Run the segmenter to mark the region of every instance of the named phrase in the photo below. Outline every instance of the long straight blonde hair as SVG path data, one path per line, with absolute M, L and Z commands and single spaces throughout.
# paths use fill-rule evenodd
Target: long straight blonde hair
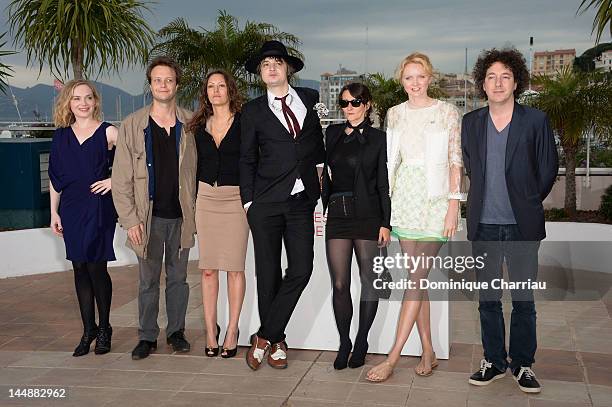
M 70 108 L 70 101 L 73 96 L 73 92 L 76 87 L 84 84 L 90 88 L 95 101 L 95 105 L 93 111 L 93 118 L 101 122 L 101 97 L 93 83 L 87 80 L 71 80 L 65 84 L 56 99 L 53 117 L 54 123 L 56 127 L 67 127 L 75 122 L 75 117 Z

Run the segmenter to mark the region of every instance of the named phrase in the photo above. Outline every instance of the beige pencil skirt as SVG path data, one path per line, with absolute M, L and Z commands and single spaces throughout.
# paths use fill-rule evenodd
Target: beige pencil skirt
M 198 185 L 198 193 L 196 203 L 196 225 L 199 247 L 199 268 L 229 271 L 244 271 L 249 229 L 245 211 L 242 205 L 238 186 L 212 186 L 199 180 Z

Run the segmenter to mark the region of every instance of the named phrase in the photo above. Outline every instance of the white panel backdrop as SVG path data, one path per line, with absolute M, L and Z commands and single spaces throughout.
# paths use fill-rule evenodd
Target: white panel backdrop
M 326 264 L 324 246 L 324 225 L 319 206 L 315 214 L 315 225 L 317 236 L 315 240 L 315 264 L 312 278 L 299 303 L 287 331 L 289 346 L 296 348 L 337 350 L 338 340 L 331 304 L 331 286 Z M 60 271 L 70 270 L 71 264 L 64 259 L 65 251 L 62 240 L 55 237 L 49 228 L 0 232 L 0 278 L 4 278 Z M 540 264 L 582 270 L 611 273 L 612 250 L 590 250 L 589 245 L 571 245 L 567 243 L 542 245 L 540 252 Z M 546 222 L 547 236 L 544 242 L 566 241 L 569 235 L 576 242 L 585 241 L 612 242 L 612 225 L 586 223 Z M 381 301 L 378 313 L 370 334 L 370 352 L 386 353 L 392 345 L 400 303 Z M 247 266 L 247 291 L 241 321 L 241 344 L 245 344 L 249 333 L 255 332 L 259 324 L 257 309 L 252 247 L 249 243 Z M 437 357 L 447 358 L 449 351 L 449 302 L 436 301 L 431 303 L 432 334 Z M 126 233 L 118 226 L 115 238 L 115 248 L 118 261 L 109 263 L 110 267 L 136 264 L 136 257 L 124 245 Z M 403 352 L 408 355 L 420 355 L 420 346 L 415 328 Z M 225 295 L 225 279 L 221 278 L 221 297 L 219 302 L 220 324 L 226 323 L 227 309 Z M 358 317 L 358 296 L 359 288 L 357 268 L 354 262 L 352 293 L 355 304 L 354 322 Z M 190 258 L 195 261 L 198 257 L 197 249 L 191 249 Z M 465 230 L 458 235 L 457 240 L 465 240 Z M 354 335 L 357 328 L 354 324 L 352 331 Z
M 313 273 L 309 284 L 303 293 L 286 332 L 288 345 L 293 348 L 332 350 L 338 350 L 338 337 L 331 302 L 331 285 L 325 256 L 324 223 L 320 204 L 315 211 L 315 256 Z M 71 270 L 71 263 L 65 260 L 65 250 L 62 240 L 54 236 L 49 228 L 16 231 L 0 232 L 0 245 L 3 261 L 0 265 L 0 278 L 25 275 Z M 369 336 L 370 352 L 379 353 L 387 353 L 392 346 L 400 305 L 398 301 L 380 301 L 378 312 Z M 257 306 L 252 242 L 249 241 L 246 271 L 247 289 L 240 324 L 241 335 L 240 344 L 247 345 L 249 334 L 255 332 L 259 325 Z M 437 357 L 444 359 L 449 356 L 449 304 L 445 301 L 433 301 L 431 305 L 432 336 Z M 108 264 L 111 267 L 138 263 L 132 251 L 124 246 L 126 234 L 118 225 L 114 242 L 117 260 Z M 357 265 L 354 260 L 351 289 L 354 305 L 354 312 L 351 338 L 356 334 L 359 308 L 359 281 Z M 220 273 L 219 324 L 223 327 L 227 322 L 226 290 L 224 273 Z M 420 355 L 420 344 L 415 327 L 404 349 L 403 354 L 410 355 Z M 194 260 L 198 258 L 197 243 L 190 253 L 190 259 Z M 282 264 L 286 264 L 285 257 Z

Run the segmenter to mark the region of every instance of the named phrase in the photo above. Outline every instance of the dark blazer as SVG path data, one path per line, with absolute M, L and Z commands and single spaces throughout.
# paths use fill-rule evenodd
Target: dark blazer
M 515 103 L 509 130 L 505 157 L 506 183 L 512 209 L 523 239 L 527 241 L 538 241 L 546 238 L 544 214 L 542 202 L 550 192 L 555 181 L 558 171 L 558 156 L 554 138 L 547 116 L 542 111 Z M 487 124 L 489 113 L 488 106 L 466 114 L 463 118 L 461 140 L 464 166 L 470 181 L 470 185 L 467 203 L 467 225 L 468 239 L 473 241 L 481 216 L 484 196 L 487 141 Z
M 300 132 L 295 139 L 269 108 L 267 94 L 252 100 L 242 106 L 241 125 L 240 189 L 243 205 L 250 201 L 263 202 L 283 202 L 287 200 L 297 178 L 301 178 L 308 196 L 314 202 L 320 197 L 320 186 L 316 165 L 324 162 L 325 156 L 322 128 L 314 106 L 319 100 L 319 92 L 308 88 L 294 88 L 307 109 L 307 113 Z
M 389 189 L 387 165 L 387 152 L 386 133 L 367 125 L 362 132 L 366 143 L 360 145 L 357 167 L 355 174 L 353 191 L 355 204 L 355 213 L 357 218 L 370 218 L 374 216 L 379 216 L 381 220 L 381 226 L 391 229 L 390 223 L 391 205 L 389 194 Z M 328 165 L 331 156 L 338 142 L 344 135 L 345 123 L 328 126 L 326 133 L 326 156 L 323 174 L 322 193 L 322 200 L 324 212 L 328 204 L 332 188 L 332 180 L 329 176 Z

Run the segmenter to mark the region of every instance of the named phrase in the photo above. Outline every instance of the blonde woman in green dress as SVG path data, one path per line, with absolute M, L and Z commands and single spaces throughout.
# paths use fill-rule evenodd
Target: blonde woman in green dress
M 455 105 L 428 97 L 427 90 L 432 81 L 433 68 L 428 57 L 420 53 L 413 53 L 402 61 L 396 73 L 397 78 L 408 95 L 409 100 L 390 109 L 387 115 L 387 128 L 389 180 L 392 208 L 391 217 L 392 233 L 399 239 L 402 252 L 410 256 L 436 256 L 442 245 L 455 234 L 459 226 L 459 202 L 465 195 L 461 192 L 462 178 L 462 159 L 460 138 L 461 116 Z M 375 382 L 385 381 L 393 373 L 393 369 L 400 358 L 401 352 L 416 322 L 423 350 L 420 363 L 414 368 L 417 375 L 430 376 L 438 363 L 432 345 L 430 322 L 430 306 L 427 290 L 406 290 L 398 321 L 395 342 L 385 361 L 374 367 L 367 374 L 367 380 Z M 410 271 L 410 278 L 417 281 L 427 278 L 430 269 L 422 267 Z

